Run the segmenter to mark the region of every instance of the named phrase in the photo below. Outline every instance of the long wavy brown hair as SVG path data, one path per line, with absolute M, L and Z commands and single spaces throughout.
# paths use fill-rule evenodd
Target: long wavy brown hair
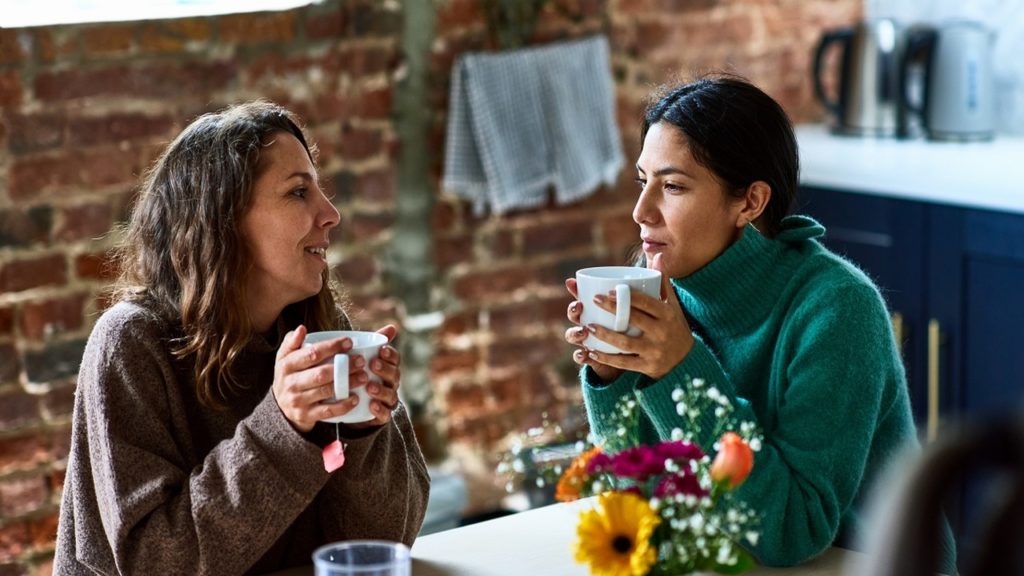
M 200 116 L 181 132 L 148 171 L 115 256 L 120 275 L 114 287 L 114 299 L 146 303 L 180 329 L 180 336 L 171 340 L 175 358 L 194 358 L 196 392 L 203 405 L 218 407 L 245 386 L 232 375 L 232 366 L 255 334 L 246 309 L 245 281 L 252 261 L 238 225 L 251 204 L 253 184 L 259 172 L 261 151 L 277 132 L 291 133 L 301 142 L 315 166 L 316 148 L 308 143 L 294 116 L 279 105 L 257 100 Z M 289 329 L 303 323 L 310 331 L 346 328 L 349 324 L 326 268 L 320 294 L 286 307 L 281 319 Z

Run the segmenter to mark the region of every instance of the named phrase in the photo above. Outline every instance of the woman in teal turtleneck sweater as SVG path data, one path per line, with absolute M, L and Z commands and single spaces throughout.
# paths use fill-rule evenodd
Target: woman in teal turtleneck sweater
M 792 127 L 783 109 L 761 90 L 738 78 L 708 78 L 672 89 L 647 109 L 642 129 L 642 151 L 637 164 L 639 192 L 632 218 L 640 225 L 644 262 L 663 273 L 663 300 L 633 292 L 631 324 L 644 332 L 635 338 L 592 325 L 569 328 L 565 339 L 579 347 L 573 358 L 584 367 L 580 375 L 592 431 L 600 437 L 610 433 L 606 416 L 621 397 L 632 396 L 642 408 L 639 436 L 649 442 L 670 438 L 671 430 L 681 425 L 671 393 L 699 376 L 729 396 L 740 419 L 758 423 L 765 440 L 750 477 L 736 492 L 762 514 L 762 536 L 752 551 L 766 565 L 794 565 L 816 556 L 832 545 L 855 544 L 862 521 L 861 507 L 884 467 L 903 449 L 916 442 L 904 372 L 884 302 L 876 287 L 862 272 L 818 243 L 825 229 L 808 217 L 787 216 L 798 188 L 798 154 Z M 631 354 L 613 355 L 582 348 L 588 331 Z M 569 305 L 569 318 L 578 325 L 582 306 L 599 306 L 615 313 L 612 295 Z M 942 571 L 953 574 L 955 552 L 947 530 Z M 701 446 L 712 447 L 715 438 L 700 438 Z M 576 296 L 575 280 L 569 279 L 566 286 Z

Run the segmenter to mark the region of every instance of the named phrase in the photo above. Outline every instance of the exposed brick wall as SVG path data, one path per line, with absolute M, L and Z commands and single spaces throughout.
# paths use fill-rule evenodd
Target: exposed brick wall
M 112 277 L 107 258 L 142 174 L 163 147 L 194 115 L 257 96 L 278 101 L 302 115 L 321 150 L 321 170 L 344 216 L 332 249 L 336 273 L 347 286 L 359 324 L 369 328 L 397 318 L 400 304 L 388 295 L 385 256 L 394 223 L 394 164 L 398 147 L 391 120 L 392 90 L 401 65 L 399 4 L 360 0 L 334 0 L 294 11 L 133 23 L 78 25 L 0 30 L 0 575 L 49 573 L 68 443 L 75 374 L 89 329 L 107 302 L 102 292 Z M 489 475 L 505 437 L 538 422 L 544 409 L 556 419 L 578 416 L 581 408 L 570 352 L 562 340 L 567 296 L 561 281 L 582 265 L 621 262 L 637 237 L 629 215 L 635 190 L 627 169 L 615 186 L 577 204 L 501 216 L 474 217 L 469 206 L 439 193 L 435 205 L 436 300 L 446 314 L 431 366 L 434 399 L 448 420 L 436 423 L 449 440 L 448 453 L 471 477 L 473 509 L 495 506 L 501 493 Z M 627 164 L 638 154 L 637 125 L 646 95 L 654 85 L 709 69 L 729 69 L 746 75 L 779 99 L 796 120 L 815 119 L 821 112 L 812 100 L 808 77 L 811 48 L 822 29 L 857 20 L 862 10 L 858 0 L 562 0 L 583 17 L 575 21 L 552 11 L 537 30 L 536 43 L 606 31 L 612 43 L 613 72 Z M 431 56 L 431 95 L 424 104 L 436 111 L 432 149 L 442 151 L 450 65 L 460 52 L 493 48 L 476 0 L 436 0 L 438 32 Z M 440 178 L 441 157 L 434 157 L 435 177 Z

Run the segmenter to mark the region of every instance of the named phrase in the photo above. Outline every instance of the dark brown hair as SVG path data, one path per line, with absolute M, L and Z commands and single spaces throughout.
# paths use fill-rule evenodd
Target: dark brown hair
M 772 189 L 768 205 L 756 222 L 761 232 L 770 238 L 779 232 L 781 221 L 789 212 L 797 193 L 799 164 L 796 140 L 790 120 L 779 104 L 760 89 L 740 77 L 716 74 L 687 84 L 662 89 L 656 93 L 654 102 L 646 109 L 641 132 L 641 148 L 649 128 L 660 121 L 678 127 L 685 136 L 695 160 L 714 174 L 724 186 L 728 194 L 738 197 L 744 196 L 749 185 L 757 181 L 765 181 Z
M 254 335 L 245 304 L 245 278 L 252 263 L 238 223 L 251 205 L 252 190 L 259 168 L 261 150 L 277 132 L 295 135 L 313 161 L 315 154 L 291 113 L 274 103 L 254 101 L 199 116 L 170 143 L 146 175 L 115 258 L 121 274 L 114 288 L 114 300 L 145 301 L 182 331 L 174 341 L 173 353 L 177 358 L 194 357 L 196 392 L 203 404 L 216 407 L 244 385 L 232 376 L 231 366 Z M 344 327 L 349 323 L 337 306 L 327 269 L 320 294 L 286 307 L 283 316 L 289 328 L 302 322 L 310 331 Z

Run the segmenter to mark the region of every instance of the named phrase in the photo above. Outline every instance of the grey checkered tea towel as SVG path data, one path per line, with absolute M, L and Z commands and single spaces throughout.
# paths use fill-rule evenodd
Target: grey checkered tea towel
M 586 39 L 493 54 L 464 54 L 454 64 L 449 106 L 443 184 L 445 190 L 473 202 L 477 215 L 489 209 L 499 214 L 516 209 L 531 208 L 546 204 L 548 187 L 553 188 L 556 202 L 564 205 L 593 193 L 602 183 L 613 184 L 624 161 L 614 111 L 615 106 L 607 40 L 603 35 Z

